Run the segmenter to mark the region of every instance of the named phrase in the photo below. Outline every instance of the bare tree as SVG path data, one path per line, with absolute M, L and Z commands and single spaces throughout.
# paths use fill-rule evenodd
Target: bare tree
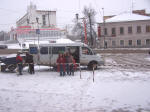
M 96 33 L 94 29 L 95 21 L 95 17 L 96 13 L 94 9 L 90 7 L 87 7 L 85 6 L 82 13 L 83 13 L 85 20 L 86 18 L 86 22 L 85 25 L 86 23 L 87 37 L 88 43 L 92 48 L 95 42 L 96 37 Z M 79 21 L 80 18 L 76 17 L 75 22 L 74 28 L 73 28 L 72 32 L 78 36 L 82 37 L 81 38 L 81 41 L 85 42 L 84 41 L 84 35 L 85 37 L 84 30 L 84 26 L 83 21 Z
M 93 46 L 95 42 L 96 37 L 96 33 L 94 29 L 95 22 L 95 18 L 96 12 L 93 8 L 89 7 L 86 7 L 85 5 L 83 12 L 85 18 L 87 18 L 87 26 L 88 40 L 91 47 L 93 47 Z

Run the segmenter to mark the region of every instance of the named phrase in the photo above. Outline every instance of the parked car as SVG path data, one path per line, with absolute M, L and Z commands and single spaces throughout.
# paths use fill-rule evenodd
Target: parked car
M 17 65 L 16 58 L 16 54 L 12 54 L 4 57 L 0 57 L 0 68 L 1 72 L 9 71 L 12 72 L 16 69 Z M 23 54 L 21 54 L 22 58 L 25 59 L 25 55 Z

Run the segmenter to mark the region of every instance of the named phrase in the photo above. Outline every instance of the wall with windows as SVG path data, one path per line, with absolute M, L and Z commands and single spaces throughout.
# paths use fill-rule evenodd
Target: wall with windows
M 150 47 L 150 20 L 142 20 L 138 21 L 133 21 L 121 22 L 107 23 L 103 24 L 103 23 L 100 24 L 101 28 L 100 46 L 101 48 L 105 47 L 112 48 L 131 48 L 146 47 Z

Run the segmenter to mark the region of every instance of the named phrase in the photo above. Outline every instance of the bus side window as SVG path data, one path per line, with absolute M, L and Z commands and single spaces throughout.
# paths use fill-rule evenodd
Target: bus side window
M 53 47 L 52 50 L 52 54 L 57 54 L 66 52 L 65 51 L 65 47 Z
M 40 50 L 40 54 L 48 54 L 48 47 L 41 47 Z
M 30 47 L 29 51 L 31 55 L 32 54 L 37 54 L 38 52 L 38 51 L 37 47 Z
M 93 55 L 92 51 L 90 49 L 86 47 L 82 47 L 82 54 L 87 55 Z

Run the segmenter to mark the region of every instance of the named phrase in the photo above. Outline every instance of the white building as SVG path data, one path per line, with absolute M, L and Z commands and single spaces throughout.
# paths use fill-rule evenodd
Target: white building
M 21 19 L 20 19 L 16 22 L 17 26 L 17 27 L 24 26 L 31 26 L 31 28 L 37 28 L 37 18 L 38 20 L 38 24 L 39 22 L 38 27 L 41 28 L 55 28 L 56 26 L 56 11 L 42 10 L 37 10 L 36 5 L 34 5 L 31 3 L 29 7 L 28 5 L 27 12 Z
M 146 47 L 150 47 L 150 18 L 149 16 L 145 16 L 137 14 L 129 13 L 125 13 L 118 15 L 105 20 L 105 22 L 99 24 L 101 31 L 101 35 L 99 38 L 99 47 L 104 48 L 104 47 L 111 48 L 133 48 Z
M 61 35 L 61 31 L 60 29 L 56 27 L 56 11 L 44 10 L 37 10 L 36 5 L 34 5 L 31 3 L 29 7 L 28 5 L 27 12 L 21 19 L 19 19 L 16 23 L 17 28 L 12 30 L 11 35 L 11 40 L 16 39 L 20 41 L 30 40 L 34 40 L 40 38 L 41 40 L 46 39 L 59 38 Z

